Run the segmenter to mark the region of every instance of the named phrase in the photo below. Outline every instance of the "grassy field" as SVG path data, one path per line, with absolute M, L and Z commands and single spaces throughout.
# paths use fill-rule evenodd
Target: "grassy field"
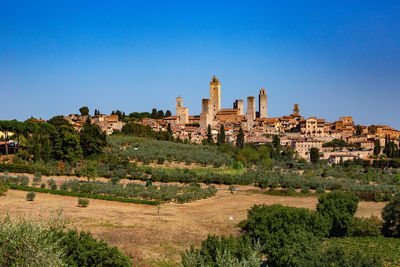
M 232 194 L 226 190 L 219 191 L 215 197 L 186 204 L 166 203 L 159 208 L 150 206 L 97 200 L 90 200 L 90 205 L 86 208 L 77 207 L 77 198 L 37 193 L 35 201 L 29 202 L 25 200 L 26 192 L 10 190 L 6 196 L 0 197 L 0 214 L 4 216 L 8 211 L 12 216 L 21 215 L 43 216 L 45 220 L 50 214 L 50 210 L 63 209 L 64 215 L 71 224 L 83 230 L 89 230 L 97 237 L 103 239 L 112 245 L 118 246 L 130 256 L 138 266 L 177 266 L 180 259 L 179 252 L 193 244 L 199 245 L 208 233 L 221 235 L 238 234 L 237 223 L 246 218 L 248 209 L 255 204 L 274 204 L 278 203 L 289 206 L 300 207 L 315 209 L 317 199 L 313 197 L 306 197 L 300 198 L 271 196 L 246 192 L 236 192 Z M 360 202 L 357 216 L 368 217 L 372 215 L 380 216 L 380 212 L 385 203 Z M 233 216 L 233 220 L 228 219 Z

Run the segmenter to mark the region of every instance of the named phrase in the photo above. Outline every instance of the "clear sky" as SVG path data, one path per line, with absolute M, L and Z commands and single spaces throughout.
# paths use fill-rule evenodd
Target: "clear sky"
M 201 99 L 209 97 L 209 83 L 214 73 L 221 81 L 222 107 L 230 109 L 234 100 L 257 95 L 259 89 L 266 88 L 268 96 L 268 113 L 270 117 L 290 114 L 294 103 L 300 104 L 300 113 L 306 117 L 313 116 L 333 121 L 342 116 L 353 116 L 356 123 L 389 125 L 400 129 L 399 105 L 400 99 L 400 1 L 337 0 L 261 1 L 152 1 L 148 0 L 138 1 L 10 1 L 2 0 L 0 10 L 0 119 L 12 119 L 25 120 L 31 116 L 48 119 L 55 115 L 77 113 L 81 106 L 88 105 L 92 113 L 95 108 L 106 114 L 117 108 L 128 113 L 135 111 L 149 111 L 153 108 L 175 110 L 175 98 L 180 95 L 190 114 L 199 114 L 201 110 Z

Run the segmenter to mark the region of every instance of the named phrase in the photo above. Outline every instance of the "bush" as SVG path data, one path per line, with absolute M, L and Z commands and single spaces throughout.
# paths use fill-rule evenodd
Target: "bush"
M 382 230 L 384 235 L 388 237 L 400 237 L 400 193 L 398 193 L 390 200 L 382 210 L 383 226 Z
M 131 260 L 115 247 L 108 246 L 106 242 L 93 238 L 90 232 L 81 232 L 79 233 L 75 230 L 70 230 L 66 232 L 59 232 L 60 246 L 64 248 L 65 255 L 64 258 L 67 266 L 110 266 L 123 267 L 132 265 Z
M 325 194 L 319 197 L 317 207 L 317 212 L 323 216 L 331 221 L 331 225 L 330 234 L 331 237 L 342 237 L 347 235 L 350 228 L 352 224 L 354 215 L 357 210 L 358 206 L 359 198 L 351 193 L 346 193 L 338 191 L 335 191 L 328 194 Z
M 328 236 L 330 227 L 329 221 L 328 221 L 319 214 L 313 211 L 303 208 L 286 207 L 281 205 L 276 205 L 268 206 L 264 205 L 254 205 L 248 212 L 247 220 L 240 223 L 243 232 L 254 240 L 259 240 L 261 243 L 266 245 L 264 252 L 266 253 L 268 258 L 272 261 L 277 259 L 280 248 L 290 241 L 289 238 L 289 234 L 296 231 L 301 230 L 311 233 L 318 237 L 323 237 Z
M 81 207 L 87 207 L 89 204 L 89 200 L 87 199 L 82 198 L 78 198 L 78 206 Z
M 310 188 L 308 187 L 306 187 L 302 189 L 301 192 L 301 193 L 306 194 L 310 193 Z
M 28 201 L 33 201 L 35 199 L 36 195 L 34 192 L 29 192 L 28 194 L 27 192 L 26 199 Z
M 354 217 L 351 229 L 349 231 L 349 235 L 352 236 L 359 236 L 363 237 L 370 236 L 378 236 L 381 234 L 382 228 L 382 221 L 378 218 L 373 216 L 370 218 L 362 218 Z
M 57 190 L 57 185 L 56 184 L 52 184 L 51 189 L 53 190 Z
M 47 187 L 46 186 L 45 183 L 42 183 L 40 187 L 43 188 Z
M 323 188 L 317 188 L 316 191 L 317 194 L 324 194 L 325 193 L 325 189 Z
M 9 187 L 4 183 L 0 182 L 0 196 L 6 195 L 4 194 L 8 191 Z

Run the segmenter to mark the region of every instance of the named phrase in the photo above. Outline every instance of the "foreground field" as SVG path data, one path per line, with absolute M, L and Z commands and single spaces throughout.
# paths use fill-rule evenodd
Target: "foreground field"
M 150 266 L 159 265 L 163 263 L 167 266 L 176 266 L 180 258 L 178 253 L 192 244 L 198 244 L 206 237 L 208 233 L 221 235 L 238 234 L 237 223 L 246 218 L 248 209 L 255 204 L 265 203 L 269 205 L 278 203 L 289 206 L 300 207 L 315 209 L 317 202 L 316 198 L 279 197 L 245 192 L 236 192 L 232 194 L 228 191 L 220 190 L 215 197 L 186 204 L 166 203 L 159 208 L 148 206 L 97 200 L 91 200 L 88 208 L 77 208 L 77 198 L 37 193 L 36 201 L 30 202 L 25 201 L 26 192 L 10 190 L 6 196 L 0 197 L 0 212 L 3 216 L 8 211 L 12 216 L 23 215 L 30 215 L 48 217 L 51 211 L 62 207 L 64 215 L 73 225 L 83 230 L 89 230 L 97 237 L 103 239 L 112 245 L 116 245 L 132 257 L 135 263 L 141 266 Z M 358 210 L 356 215 L 361 217 L 380 216 L 381 210 L 386 203 L 360 202 Z

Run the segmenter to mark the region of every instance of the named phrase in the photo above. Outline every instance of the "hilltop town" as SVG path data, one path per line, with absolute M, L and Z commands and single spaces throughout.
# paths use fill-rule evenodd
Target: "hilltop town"
M 202 100 L 202 111 L 200 115 L 190 115 L 188 108 L 184 107 L 182 97 L 176 97 L 176 114 L 159 119 L 143 118 L 139 123 L 150 127 L 156 131 L 166 131 L 169 124 L 175 139 L 188 140 L 193 143 L 200 143 L 206 138 L 209 126 L 215 142 L 218 134 L 223 124 L 227 143 L 235 144 L 239 130 L 243 129 L 245 142 L 260 145 L 272 142 L 273 135 L 280 135 L 281 146 L 292 147 L 297 154 L 306 160 L 310 160 L 310 151 L 312 147 L 318 148 L 321 153 L 322 158 L 334 163 L 359 158 L 369 158 L 374 155 L 374 150 L 379 142 L 379 147 L 384 147 L 388 139 L 396 145 L 399 144 L 400 131 L 387 126 L 379 125 L 364 126 L 355 124 L 352 117 L 340 117 L 337 121 L 329 122 L 322 118 L 312 117 L 306 118 L 301 115 L 299 104 L 294 104 L 292 114 L 273 118 L 268 117 L 267 91 L 263 88 L 258 93 L 258 109 L 256 109 L 256 96 L 247 96 L 247 109 L 244 111 L 244 101 L 240 99 L 235 100 L 232 108 L 221 108 L 221 82 L 214 76 L 210 82 L 210 97 Z M 92 118 L 92 123 L 96 124 L 108 135 L 116 131 L 120 131 L 125 123 L 118 120 L 118 115 L 106 115 L 98 114 Z M 72 114 L 65 117 L 78 131 L 90 115 L 82 116 Z M 333 141 L 337 139 L 344 141 L 339 145 Z

